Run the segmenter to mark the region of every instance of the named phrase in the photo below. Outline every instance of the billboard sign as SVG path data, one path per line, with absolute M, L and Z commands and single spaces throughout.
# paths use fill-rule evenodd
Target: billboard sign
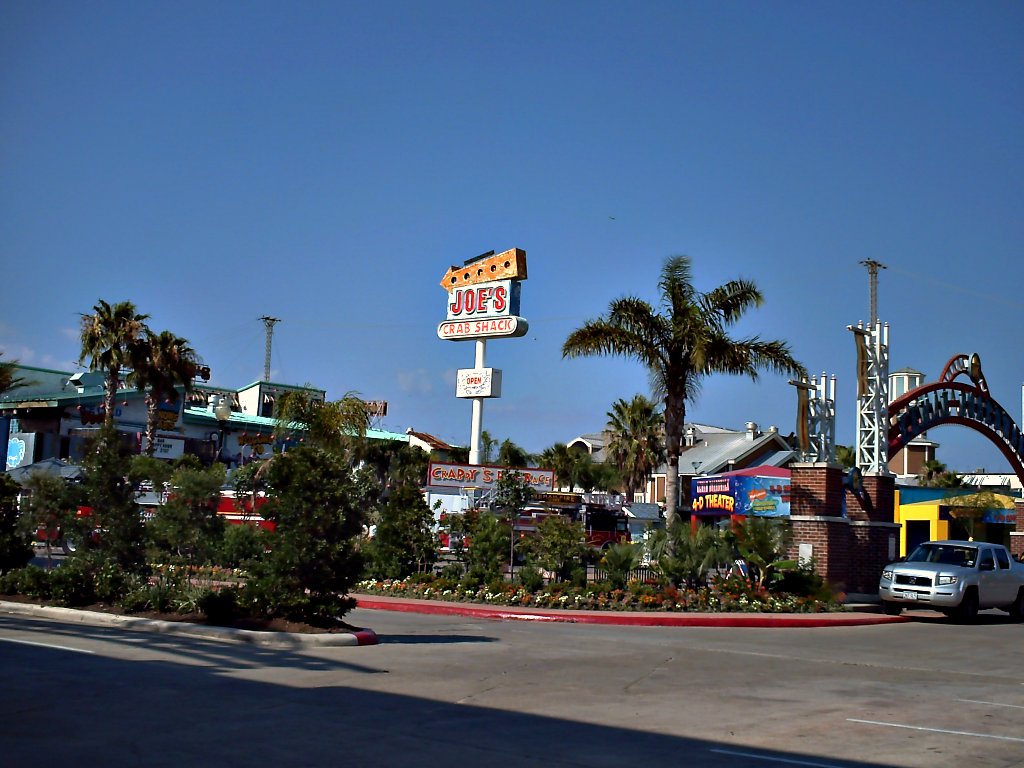
M 461 320 L 483 318 L 504 317 L 512 315 L 518 315 L 520 310 L 521 281 L 503 280 L 453 288 L 449 294 L 447 320 Z
M 549 469 L 529 468 L 517 468 L 481 465 L 457 464 L 438 462 L 430 462 L 428 472 L 428 486 L 489 489 L 496 488 L 499 480 L 507 473 L 518 473 L 537 494 L 551 491 L 554 486 L 554 471 Z
M 781 517 L 790 515 L 790 496 L 791 478 L 765 476 L 727 475 L 694 478 L 691 483 L 693 514 L 703 516 L 749 515 L 767 517 Z

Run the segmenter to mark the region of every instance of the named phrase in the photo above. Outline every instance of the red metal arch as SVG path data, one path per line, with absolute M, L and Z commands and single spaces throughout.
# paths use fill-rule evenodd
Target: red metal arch
M 1007 439 L 985 422 L 973 417 L 948 414 L 931 419 L 927 424 L 912 424 L 907 432 L 903 432 L 898 422 L 900 416 L 912 403 L 923 399 L 932 393 L 946 392 L 954 396 L 961 394 L 970 395 L 986 405 L 986 410 L 993 413 L 1004 423 L 1016 424 L 1001 405 L 988 394 L 986 387 L 949 380 L 945 380 L 920 386 L 890 403 L 888 411 L 889 422 L 888 447 L 890 457 L 906 446 L 908 442 L 928 430 L 944 424 L 957 424 L 965 426 L 983 435 L 999 448 L 1020 480 L 1024 484 L 1024 457 L 1013 448 Z M 947 363 L 947 372 L 951 366 Z

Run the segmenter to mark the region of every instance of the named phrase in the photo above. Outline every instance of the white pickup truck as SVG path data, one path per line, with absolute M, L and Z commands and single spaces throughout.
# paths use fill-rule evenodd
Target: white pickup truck
M 946 540 L 926 542 L 920 545 L 904 560 L 884 566 L 878 591 L 886 614 L 898 615 L 904 607 L 923 607 L 936 609 L 964 621 L 973 621 L 979 609 L 1000 608 L 1019 620 L 1024 610 L 1024 565 L 1015 561 L 1003 545 L 970 541 Z

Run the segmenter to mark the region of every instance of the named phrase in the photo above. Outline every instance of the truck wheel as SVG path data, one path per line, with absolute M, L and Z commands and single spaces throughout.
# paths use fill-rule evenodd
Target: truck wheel
M 897 616 L 901 614 L 903 607 L 901 604 L 889 601 L 883 601 L 882 604 L 883 611 L 886 615 L 893 616 Z
M 1012 603 L 1004 609 L 1009 613 L 1011 618 L 1018 621 L 1024 618 L 1024 587 L 1020 587 L 1018 591 L 1016 598 L 1013 603 Z
M 956 615 L 957 620 L 962 623 L 970 623 L 976 620 L 979 608 L 979 601 L 976 589 L 972 588 L 965 593 L 960 605 L 957 610 Z
M 65 536 L 61 541 L 61 547 L 65 555 L 73 555 L 79 550 L 79 545 L 78 540 L 72 537 Z

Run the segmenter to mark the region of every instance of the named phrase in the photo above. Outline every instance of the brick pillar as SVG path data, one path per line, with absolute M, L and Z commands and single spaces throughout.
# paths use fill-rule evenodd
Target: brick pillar
M 1015 530 L 1010 533 L 1010 546 L 1012 554 L 1019 559 L 1024 558 L 1024 501 L 1014 501 L 1016 517 Z
M 842 514 L 843 488 L 843 474 L 840 467 L 824 463 L 799 463 L 791 466 L 791 511 L 792 540 L 790 557 L 799 557 L 802 544 L 805 554 L 809 547 L 818 574 L 837 587 L 846 588 L 850 564 L 849 524 Z
M 895 523 L 895 477 L 891 475 L 864 475 L 863 479 L 863 493 L 855 496 L 852 492 L 846 491 L 847 510 L 851 528 L 851 545 L 849 587 L 850 592 L 876 593 L 882 567 L 895 559 L 898 548 L 900 525 Z

